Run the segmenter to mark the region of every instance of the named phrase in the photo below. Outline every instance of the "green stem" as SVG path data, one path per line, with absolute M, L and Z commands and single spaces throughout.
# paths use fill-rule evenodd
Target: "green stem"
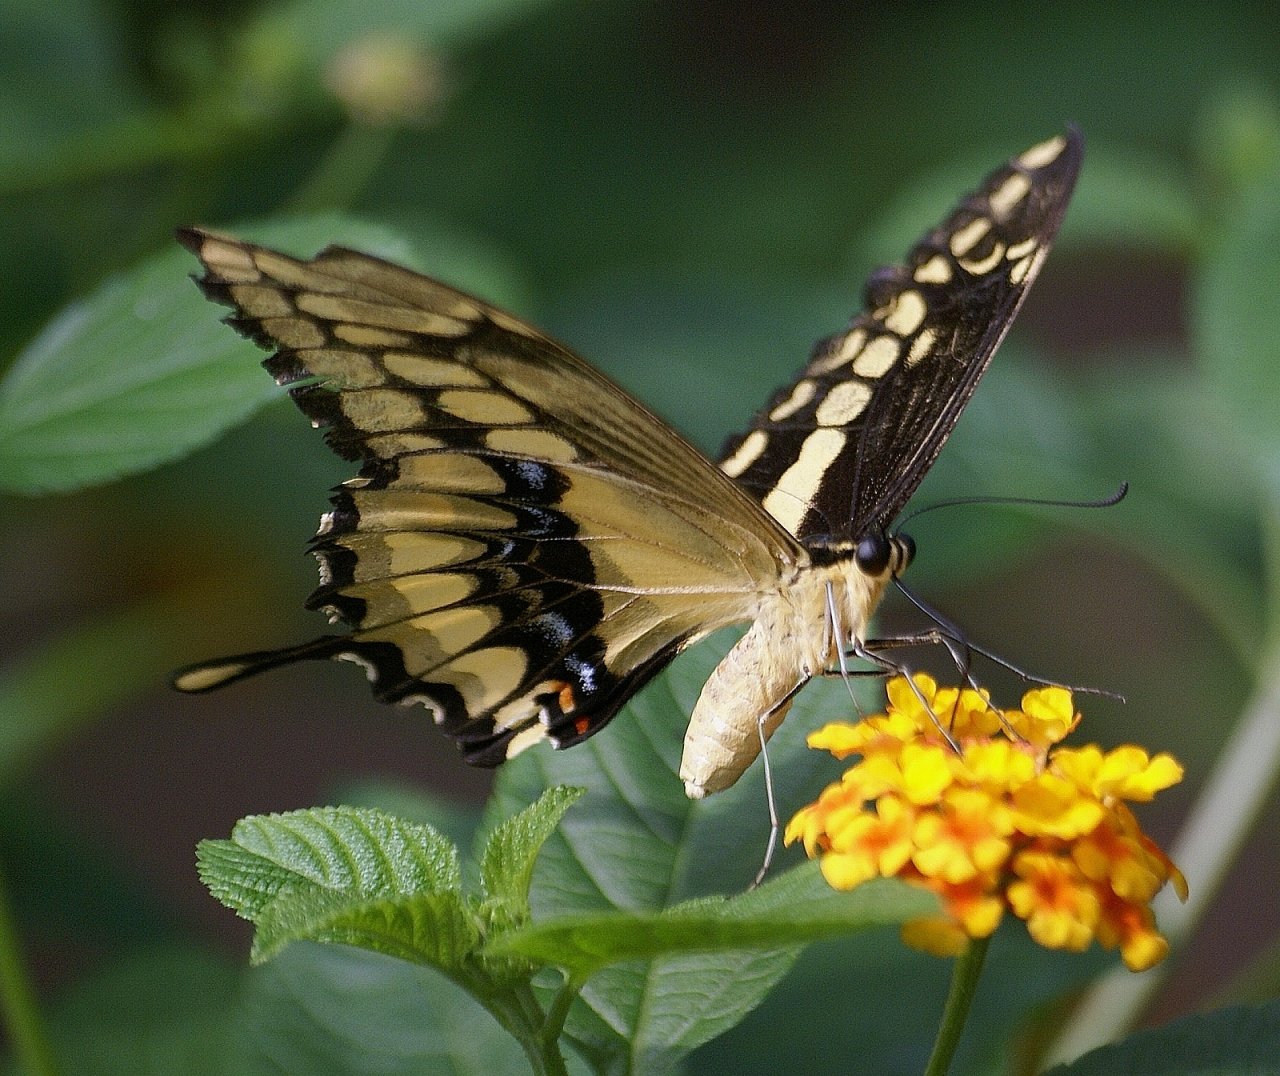
M 559 1046 L 558 1034 L 546 1035 L 547 1020 L 530 987 L 524 984 L 504 993 L 500 997 L 486 996 L 469 987 L 474 995 L 519 1043 L 530 1063 L 533 1076 L 569 1076 Z
M 565 981 L 555 996 L 547 1013 L 543 1029 L 543 1038 L 554 1043 L 560 1040 L 570 1008 L 582 989 L 584 979 L 571 974 L 566 974 Z
M 924 1076 L 945 1076 L 960 1040 L 976 989 L 989 943 L 989 938 L 971 939 L 963 954 L 956 960 L 942 1021 L 927 1068 Z
M 22 956 L 20 942 L 11 911 L 3 878 L 0 874 L 0 1004 L 20 1069 L 32 1076 L 56 1076 L 57 1071 L 52 1052 L 35 999 L 35 994 Z
M 311 175 L 289 199 L 287 206 L 289 212 L 304 214 L 347 208 L 357 200 L 388 154 L 398 129 L 394 125 L 373 126 L 350 121 L 328 149 Z

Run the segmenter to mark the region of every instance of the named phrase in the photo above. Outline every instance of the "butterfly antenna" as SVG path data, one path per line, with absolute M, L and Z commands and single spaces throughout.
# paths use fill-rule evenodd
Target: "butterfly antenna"
M 1073 500 L 1004 496 L 978 496 L 949 499 L 923 506 L 899 520 L 894 530 L 895 535 L 911 520 L 938 509 L 970 505 L 997 505 L 1038 506 L 1059 508 L 1099 509 L 1113 507 L 1125 498 L 1129 490 L 1129 482 L 1123 481 L 1114 493 L 1100 499 L 1079 501 Z

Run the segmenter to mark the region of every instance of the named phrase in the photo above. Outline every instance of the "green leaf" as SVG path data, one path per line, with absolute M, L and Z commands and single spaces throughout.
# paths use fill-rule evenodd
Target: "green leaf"
M 547 790 L 537 801 L 524 810 L 500 823 L 489 834 L 481 859 L 480 876 L 484 890 L 489 897 L 523 917 L 527 915 L 529 890 L 536 860 L 543 845 L 559 824 L 568 808 L 581 797 L 585 790 L 580 788 L 556 787 Z
M 277 1076 L 281 1073 L 305 1073 L 311 1076 L 399 1076 L 410 1073 L 470 1076 L 527 1072 L 527 1063 L 515 1040 L 466 992 L 429 968 L 346 947 L 303 944 L 293 946 L 266 965 L 251 970 L 228 1032 L 225 1072 L 237 1076 Z
M 262 963 L 277 955 L 284 947 L 299 940 L 345 944 L 432 967 L 470 981 L 463 973 L 481 938 L 477 922 L 459 891 L 420 892 L 388 899 L 371 899 L 344 891 L 314 890 L 291 891 L 273 902 L 258 918 L 251 958 L 254 963 Z M 478 979 L 472 985 L 484 989 Z
M 508 816 L 538 797 L 544 788 L 563 783 L 588 789 L 579 810 L 571 811 L 545 845 L 530 891 L 535 923 L 620 911 L 645 916 L 696 897 L 745 891 L 759 866 L 768 837 L 767 805 L 758 763 L 732 788 L 695 804 L 686 798 L 676 772 L 689 709 L 730 637 L 724 636 L 690 650 L 624 709 L 606 732 L 567 752 L 533 748 L 502 768 L 490 806 L 490 816 Z M 760 1001 L 794 963 L 797 945 L 780 948 L 670 954 L 605 966 L 588 980 L 568 1020 L 568 1031 L 590 1054 L 606 1056 L 623 1071 L 666 1071 L 697 1046 L 735 1024 Z M 804 731 L 822 721 L 849 716 L 854 707 L 842 683 L 814 683 L 805 689 L 769 750 L 784 819 L 839 773 L 831 758 L 804 748 Z M 795 848 L 780 854 L 777 869 L 800 856 Z M 690 992 L 689 983 L 710 984 L 706 991 Z
M 924 892 L 891 882 L 864 885 L 849 893 L 836 893 L 825 883 L 816 864 L 804 864 L 772 880 L 755 891 L 729 898 L 701 898 L 655 914 L 603 913 L 533 925 L 499 939 L 490 951 L 519 953 L 535 961 L 566 967 L 583 976 L 615 962 L 675 954 L 773 948 L 778 949 L 845 935 L 874 926 L 892 925 L 936 911 L 936 901 Z
M 283 393 L 259 366 L 263 353 L 219 322 L 226 312 L 204 298 L 189 278 L 199 265 L 175 244 L 174 249 L 149 259 L 129 273 L 114 277 L 85 299 L 64 310 L 27 347 L 0 382 L 0 489 L 27 494 L 81 488 L 152 468 L 203 445 Z M 294 252 L 307 253 L 341 242 L 410 265 L 420 262 L 408 243 L 386 228 L 342 217 L 326 216 L 270 225 L 233 227 L 234 231 Z M 474 255 L 463 243 L 455 243 L 433 252 L 434 271 L 446 275 L 461 266 L 463 278 L 489 277 L 496 263 Z
M 1180 1020 L 1162 1028 L 1139 1032 L 1125 1040 L 1093 1051 L 1072 1063 L 1048 1069 L 1045 1076 L 1109 1076 L 1119 1072 L 1131 1076 L 1163 1076 L 1169 1074 L 1224 1076 L 1231 1074 L 1264 1076 L 1276 1071 L 1276 1059 L 1280 1057 L 1280 1001 L 1261 1006 L 1232 1008 Z
M 461 878 L 456 847 L 429 827 L 401 821 L 374 809 L 335 807 L 244 818 L 237 823 L 229 840 L 205 840 L 198 847 L 199 876 L 214 896 L 244 918 L 257 923 L 277 899 L 287 894 L 328 894 L 356 901 L 406 895 L 460 892 Z

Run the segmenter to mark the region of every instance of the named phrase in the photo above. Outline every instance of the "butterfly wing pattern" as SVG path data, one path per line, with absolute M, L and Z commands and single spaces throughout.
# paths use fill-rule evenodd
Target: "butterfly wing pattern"
M 752 625 L 710 678 L 691 718 L 680 775 L 694 798 L 733 784 L 781 720 L 795 691 L 861 638 L 884 584 L 906 565 L 900 549 L 876 565 L 856 557 L 859 540 L 883 533 L 936 456 L 1033 280 L 1064 213 L 1083 152 L 1079 135 L 1073 130 L 1027 151 L 991 176 L 910 253 L 905 268 L 878 271 L 867 286 L 867 309 L 845 332 L 820 343 L 800 379 L 777 395 L 716 466 L 656 416 L 576 355 L 509 314 L 408 269 L 341 247 L 304 261 L 213 232 L 184 228 L 178 237 L 204 264 L 204 293 L 235 310 L 228 323 L 274 353 L 264 364 L 340 456 L 362 462 L 360 473 L 337 488 L 312 545 L 322 579 L 307 603 L 350 629 L 286 649 L 250 653 L 192 666 L 174 675 L 180 691 L 208 691 L 268 668 L 304 659 L 345 659 L 363 666 L 380 701 L 423 704 L 473 764 L 495 765 L 541 738 L 568 747 L 599 731 L 637 690 L 690 643 L 730 623 Z

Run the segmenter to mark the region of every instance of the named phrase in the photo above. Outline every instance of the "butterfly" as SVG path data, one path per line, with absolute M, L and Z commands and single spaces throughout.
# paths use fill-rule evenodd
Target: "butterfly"
M 1035 278 L 1061 223 L 1081 164 L 1082 136 L 1071 129 L 1008 160 L 911 249 L 902 265 L 876 270 L 865 286 L 865 309 L 845 330 L 819 342 L 799 377 L 773 397 L 715 463 L 587 362 L 522 320 L 438 281 L 354 250 L 331 246 L 307 261 L 194 227 L 177 236 L 203 262 L 202 290 L 235 310 L 228 323 L 274 353 L 264 364 L 340 456 L 361 462 L 360 473 L 337 488 L 312 544 L 321 582 L 307 602 L 349 629 L 284 649 L 248 653 L 187 667 L 173 681 L 184 692 L 208 691 L 269 668 L 305 659 L 339 659 L 363 666 L 379 701 L 423 705 L 473 764 L 492 767 L 541 739 L 568 748 L 599 732 L 631 696 L 691 643 L 724 626 L 750 625 L 707 681 L 689 720 L 680 775 L 692 799 L 730 786 L 744 773 L 808 679 L 844 667 L 850 653 L 889 664 L 865 645 L 868 622 L 886 585 L 907 568 L 914 546 L 888 529 L 936 458 Z

